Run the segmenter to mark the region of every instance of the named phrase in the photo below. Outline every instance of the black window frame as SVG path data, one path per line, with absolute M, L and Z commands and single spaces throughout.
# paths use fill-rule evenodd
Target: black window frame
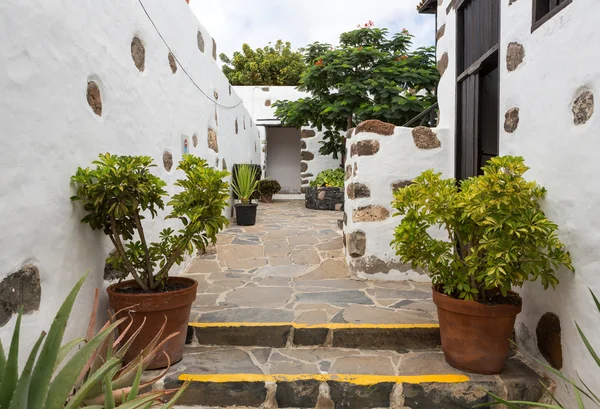
M 532 33 L 553 17 L 569 5 L 574 0 L 532 0 L 532 24 L 531 31 Z M 538 11 L 541 4 L 545 4 L 548 3 L 548 11 L 542 16 L 538 18 Z M 555 3 L 554 5 L 551 3 Z

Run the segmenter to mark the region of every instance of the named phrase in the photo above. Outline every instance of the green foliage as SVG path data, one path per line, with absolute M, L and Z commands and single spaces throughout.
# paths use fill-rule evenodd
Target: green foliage
M 76 185 L 77 193 L 71 200 L 81 201 L 87 214 L 82 220 L 95 230 L 101 230 L 109 236 L 116 249 L 107 259 L 107 263 L 115 270 L 132 275 L 140 287 L 147 291 L 153 291 L 161 288 L 171 267 L 182 262 L 186 253 L 191 253 L 195 247 L 202 251 L 209 242 L 216 242 L 216 234 L 227 225 L 228 219 L 222 215 L 228 199 L 228 183 L 223 180 L 229 172 L 216 170 L 208 166 L 205 160 L 186 154 L 177 169 L 185 172 L 186 178 L 177 180 L 175 185 L 182 189 L 166 204 L 172 209 L 166 219 L 179 219 L 184 227 L 176 232 L 170 228 L 163 229 L 157 242 L 147 243 L 142 223 L 147 213 L 153 219 L 165 206 L 163 198 L 167 195 L 165 182 L 149 172 L 155 165 L 149 156 L 120 156 L 107 154 L 99 155 L 99 160 L 94 161 L 95 169 L 79 168 L 71 181 Z
M 258 169 L 251 165 L 247 164 L 243 164 L 238 167 L 235 175 L 235 179 L 232 184 L 232 189 L 240 201 L 245 205 L 251 203 L 252 198 L 257 189 L 259 181 L 257 178 L 258 174 Z
M 219 56 L 224 64 L 222 70 L 232 85 L 261 85 L 284 86 L 293 86 L 297 85 L 301 74 L 306 67 L 302 54 L 297 51 L 292 51 L 290 43 L 277 40 L 274 47 L 270 44 L 264 47 L 253 50 L 246 42 L 242 46 L 242 52 L 234 52 L 232 59 L 223 53 Z
M 527 181 L 522 175 L 528 170 L 522 157 L 503 156 L 491 159 L 482 169 L 484 174 L 461 182 L 460 190 L 454 179 L 442 179 L 440 174 L 430 170 L 424 172 L 414 180 L 413 184 L 394 192 L 395 199 L 393 205 L 403 218 L 396 230 L 392 245 L 402 261 L 429 271 L 434 285 L 445 294 L 462 299 L 479 300 L 490 290 L 500 290 L 504 296 L 514 286 L 522 286 L 526 280 L 540 280 L 545 289 L 558 283 L 555 272 L 561 265 L 573 270 L 570 256 L 557 236 L 557 226 L 546 217 L 538 202 L 545 196 L 546 190 L 535 183 Z M 447 232 L 447 240 L 436 239 L 430 235 L 434 228 Z
M 527 354 L 533 361 L 542 366 L 549 372 L 572 386 L 577 404 L 578 409 L 585 409 L 582 397 L 586 396 L 595 407 L 600 407 L 600 394 L 595 393 L 579 378 L 581 386 L 571 379 L 567 378 L 562 372 L 528 354 Z M 537 402 L 517 401 L 507 401 L 494 394 L 487 392 L 492 397 L 493 401 L 488 403 L 478 405 L 475 407 L 485 407 L 497 404 L 503 404 L 509 409 L 522 409 L 532 407 L 540 407 L 552 409 L 564 409 L 574 407 L 574 405 L 563 406 L 553 395 L 549 388 L 542 383 L 551 397 L 553 402 L 552 404 L 542 404 Z M 600 358 L 595 350 L 577 323 L 575 323 L 581 339 L 589 353 L 592 359 L 600 369 Z M 590 292 L 599 313 L 600 311 L 600 303 L 595 295 L 590 288 Z
M 339 168 L 334 169 L 328 169 L 320 172 L 314 180 L 310 182 L 310 186 L 315 187 L 339 187 L 343 188 L 344 186 L 345 175 L 343 170 Z
M 22 315 L 22 308 L 18 315 L 8 354 L 6 358 L 0 341 L 0 409 L 48 409 L 89 407 L 111 409 L 115 407 L 140 408 L 160 403 L 161 398 L 176 391 L 158 391 L 140 394 L 139 390 L 151 386 L 158 378 L 141 385 L 140 376 L 127 376 L 131 372 L 130 365 L 123 367 L 121 360 L 132 340 L 128 341 L 121 346 L 120 340 L 114 341 L 113 336 L 117 326 L 126 320 L 126 318 L 106 324 L 97 334 L 84 339 L 68 342 L 61 347 L 64 332 L 76 297 L 87 276 L 87 273 L 78 282 L 64 301 L 52 323 L 48 333 L 42 332 L 31 350 L 21 375 L 18 374 L 18 353 Z M 158 349 L 155 342 L 149 352 L 141 354 L 141 361 L 133 366 L 134 373 L 141 374 L 145 364 L 157 354 Z M 184 385 L 172 399 L 160 407 L 167 409 L 173 406 L 176 400 L 188 385 Z M 103 389 L 110 392 L 110 396 L 119 404 L 108 404 L 104 397 Z M 83 346 L 67 360 L 65 358 L 74 347 L 83 342 Z M 112 384 L 121 384 L 121 389 L 112 393 Z M 95 317 L 97 302 L 96 296 L 92 317 Z M 98 394 L 102 399 L 88 399 Z M 90 328 L 96 325 L 93 318 L 90 322 Z
M 281 186 L 279 182 L 275 180 L 271 179 L 264 179 L 259 181 L 257 189 L 260 195 L 264 196 L 267 195 L 272 195 L 277 193 L 281 190 Z
M 316 42 L 303 49 L 305 62 L 309 65 L 300 79 L 299 90 L 309 92 L 311 96 L 293 101 L 275 101 L 276 115 L 285 125 L 299 128 L 308 124 L 321 130 L 325 128 L 323 145 L 319 152 L 323 155 L 332 154 L 335 158 L 345 152 L 344 137 L 337 131 L 348 129 L 367 119 L 377 119 L 397 125 L 402 125 L 437 101 L 434 92 L 440 76 L 436 68 L 434 47 L 419 48 L 409 52 L 413 37 L 406 29 L 389 38 L 387 29 L 373 28 L 369 26 L 341 34 L 338 47 L 334 48 L 329 44 Z

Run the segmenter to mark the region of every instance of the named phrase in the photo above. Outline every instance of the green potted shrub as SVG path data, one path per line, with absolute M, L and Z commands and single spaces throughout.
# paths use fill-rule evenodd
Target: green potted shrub
M 320 172 L 314 180 L 310 182 L 310 187 L 337 187 L 343 189 L 344 185 L 345 176 L 344 172 L 340 167 L 335 169 L 328 169 Z
M 172 363 L 180 360 L 182 356 L 191 306 L 196 297 L 197 281 L 183 277 L 169 277 L 169 272 L 173 265 L 181 263 L 195 248 L 203 252 L 207 244 L 216 242 L 216 234 L 229 223 L 223 212 L 228 200 L 228 183 L 222 179 L 227 176 L 229 172 L 212 169 L 203 159 L 186 154 L 178 167 L 187 176 L 174 184 L 180 189 L 167 204 L 171 212 L 164 218 L 178 220 L 183 226 L 177 231 L 170 227 L 162 230 L 157 242 L 150 242 L 142 223 L 148 216 L 154 218 L 166 207 L 163 199 L 167 194 L 164 181 L 150 172 L 154 165 L 152 158 L 145 156 L 119 156 L 102 153 L 94 163 L 95 168 L 79 168 L 72 179 L 78 193 L 70 199 L 81 202 L 86 213 L 81 222 L 89 224 L 93 230 L 102 230 L 110 239 L 116 250 L 107 257 L 107 263 L 112 269 L 132 278 L 112 285 L 107 289 L 111 308 L 124 316 L 131 313 L 134 330 L 146 323 L 125 355 L 125 360 L 132 360 L 149 345 L 166 317 L 168 322 L 164 334 L 178 333 L 177 337 L 172 338 L 162 346 Z M 164 353 L 158 353 L 149 366 L 150 369 L 164 367 L 169 363 Z
M 555 272 L 561 265 L 573 270 L 570 256 L 557 236 L 557 226 L 546 217 L 538 202 L 546 195 L 546 190 L 535 182 L 527 181 L 522 175 L 528 170 L 522 157 L 505 156 L 493 158 L 482 169 L 484 174 L 461 182 L 459 187 L 454 179 L 442 179 L 441 174 L 429 169 L 416 178 L 413 184 L 394 192 L 395 199 L 393 205 L 403 218 L 396 230 L 392 245 L 402 261 L 429 272 L 433 286 L 433 301 L 437 305 L 443 350 L 447 362 L 454 367 L 471 372 L 487 374 L 498 373 L 503 369 L 509 350 L 509 339 L 512 334 L 516 315 L 520 312 L 522 301 L 519 295 L 512 291 L 512 287 L 520 287 L 528 280 L 539 280 L 545 289 L 558 283 Z
M 232 189 L 240 203 L 235 204 L 236 219 L 237 225 L 246 226 L 254 225 L 256 221 L 257 203 L 252 203 L 253 195 L 256 193 L 259 181 L 257 177 L 258 171 L 256 167 L 248 164 L 242 164 L 237 167 L 235 176 L 232 185 Z
M 281 185 L 278 181 L 270 179 L 264 179 L 259 181 L 257 188 L 258 192 L 260 196 L 260 200 L 271 204 L 273 195 L 278 193 L 281 189 Z

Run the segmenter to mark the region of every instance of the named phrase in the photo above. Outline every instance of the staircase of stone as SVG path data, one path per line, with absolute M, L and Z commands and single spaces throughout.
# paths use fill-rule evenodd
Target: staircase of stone
M 176 387 L 187 381 L 192 382 L 178 403 L 182 406 L 209 407 L 315 408 L 337 408 L 360 409 L 364 408 L 461 409 L 489 401 L 487 390 L 508 399 L 538 401 L 543 394 L 540 375 L 527 366 L 519 356 L 511 356 L 502 374 L 488 376 L 465 373 L 446 365 L 440 347 L 438 324 L 364 324 L 330 323 L 311 325 L 294 323 L 244 322 L 190 322 L 187 347 L 183 360 L 171 368 L 165 379 L 165 387 Z

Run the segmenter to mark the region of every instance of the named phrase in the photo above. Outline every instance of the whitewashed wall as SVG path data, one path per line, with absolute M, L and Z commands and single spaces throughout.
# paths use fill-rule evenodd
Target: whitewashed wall
M 2 172 L 0 210 L 0 280 L 29 262 L 40 269 L 42 296 L 39 311 L 25 317 L 22 351 L 25 355 L 42 329 L 47 329 L 64 298 L 83 271 L 91 270 L 91 275 L 82 291 L 66 337 L 81 336 L 89 314 L 93 288 L 105 286 L 102 277 L 105 257 L 112 247 L 102 232 L 94 232 L 79 221 L 83 214 L 79 204 L 72 204 L 68 199 L 73 193 L 69 178 L 79 166 L 87 166 L 102 152 L 151 155 L 158 165 L 154 172 L 168 182 L 168 192 L 174 192 L 173 183 L 182 173 L 174 169 L 182 155 L 181 134 L 198 137 L 198 146 L 190 146 L 191 152 L 222 168 L 224 159 L 229 169 L 235 162 L 259 162 L 260 143 L 257 128 L 250 126 L 250 115 L 219 69 L 212 55 L 212 38 L 192 13 L 185 1 L 141 0 L 180 64 L 175 74 L 169 66 L 168 50 L 137 0 L 110 1 L 24 0 L 0 3 L 0 165 Z M 99 82 L 103 104 L 102 116 L 97 116 L 86 102 L 86 87 L 89 79 Z M 132 61 L 131 40 L 138 35 L 145 47 L 145 69 L 141 73 Z M 210 126 L 217 132 L 218 154 L 207 147 L 207 131 Z M 156 222 L 146 221 L 147 229 L 153 239 L 166 224 L 159 218 Z M 15 321 L 14 317 L 0 331 L 0 338 L 6 346 Z M 169 173 L 164 168 L 162 158 L 165 151 L 171 151 L 175 165 Z M 205 41 L 205 53 L 199 50 L 197 39 L 198 30 Z M 183 72 L 183 67 L 207 96 L 203 95 Z M 234 109 L 219 108 L 214 100 L 218 93 L 218 103 Z
M 414 271 L 407 265 L 400 263 L 389 243 L 393 240 L 395 228 L 401 220 L 400 216 L 393 217 L 395 211 L 392 207 L 393 191 L 400 184 L 405 185 L 425 170 L 434 169 L 447 177 L 453 177 L 451 151 L 452 139 L 445 128 L 410 128 L 389 126 L 394 132 L 390 135 L 374 132 L 360 132 L 360 124 L 347 142 L 348 157 L 346 164 L 344 233 L 346 244 L 346 259 L 350 269 L 357 276 L 370 279 L 430 281 L 429 277 L 421 271 Z M 422 135 L 426 134 L 437 147 L 428 149 L 418 148 L 413 133 Z M 374 142 L 377 147 L 374 154 L 371 147 Z M 361 149 L 360 144 L 370 144 Z M 364 213 L 366 218 L 358 215 Z
M 298 91 L 295 87 L 289 86 L 266 86 L 235 86 L 233 87 L 240 96 L 258 125 L 267 125 L 275 126 L 280 125 L 280 120 L 274 116 L 275 108 L 271 105 L 278 100 L 288 100 L 292 101 L 309 95 L 307 93 Z M 319 150 L 322 145 L 320 143 L 323 139 L 323 132 L 319 132 L 317 129 L 306 126 L 302 128 L 302 141 L 307 145 L 301 149 L 310 152 L 315 156 L 312 160 L 303 160 L 307 169 L 301 172 L 302 187 L 306 187 L 320 172 L 327 169 L 338 168 L 341 162 L 341 158 L 335 160 L 332 155 L 324 156 L 319 154 Z M 269 165 L 264 151 L 261 160 L 265 169 Z M 261 141 L 265 146 L 266 142 L 265 133 L 261 130 Z
M 596 27 L 600 17 L 600 6 L 595 0 L 575 0 L 535 31 L 531 32 L 532 12 L 531 1 L 501 1 L 500 75 L 500 154 L 521 155 L 531 169 L 525 176 L 548 188 L 548 195 L 542 206 L 549 218 L 559 225 L 559 235 L 570 251 L 576 272 L 562 270 L 557 274 L 561 282 L 555 291 L 544 291 L 538 283 L 529 283 L 519 290 L 524 299 L 523 311 L 517 318 L 517 340 L 531 353 L 542 359 L 538 349 L 536 328 L 542 315 L 550 311 L 559 317 L 562 329 L 563 373 L 577 380 L 577 373 L 593 391 L 600 391 L 600 371 L 581 341 L 575 326 L 576 321 L 596 348 L 600 350 L 600 318 L 588 289 L 600 295 L 600 255 L 600 218 L 597 210 L 600 205 L 600 183 L 597 176 L 600 170 L 597 154 L 600 147 L 600 120 L 596 111 L 585 124 L 574 125 L 573 104 L 580 92 L 588 90 L 597 95 L 600 85 L 600 68 L 596 43 L 600 38 Z M 444 0 L 438 11 L 438 28 L 445 24 L 445 33 L 438 42 L 438 59 L 448 51 L 449 65 L 440 82 L 439 94 L 442 125 L 449 126 L 454 134 L 455 90 L 455 35 L 456 11 L 445 12 L 450 0 Z M 510 43 L 522 44 L 525 55 L 522 63 L 513 71 L 507 69 L 507 51 Z M 559 400 L 569 408 L 577 406 L 570 388 L 557 379 Z M 504 130 L 505 113 L 512 108 L 519 108 L 519 122 L 513 133 Z

